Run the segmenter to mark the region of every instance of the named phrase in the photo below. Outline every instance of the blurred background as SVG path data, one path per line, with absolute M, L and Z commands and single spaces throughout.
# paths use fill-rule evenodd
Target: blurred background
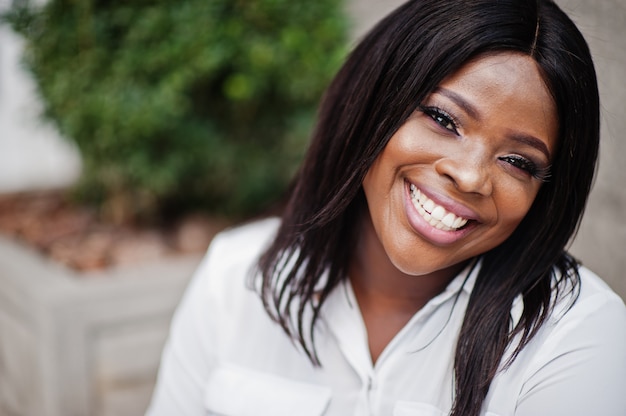
M 352 44 L 383 15 L 400 4 L 401 0 L 358 0 L 305 2 L 273 1 L 235 1 L 137 2 L 50 1 L 42 14 L 23 0 L 0 0 L 0 12 L 11 12 L 0 27 L 0 196 L 37 190 L 68 189 L 62 196 L 89 207 L 95 217 L 117 225 L 147 225 L 163 227 L 194 211 L 222 218 L 221 225 L 273 210 L 305 148 L 318 98 Z M 626 280 L 621 277 L 626 265 L 626 194 L 622 161 L 626 154 L 624 101 L 626 96 L 626 0 L 561 0 L 557 1 L 578 24 L 590 44 L 597 66 L 602 102 L 602 146 L 600 167 L 586 217 L 571 251 L 622 295 L 626 297 Z
M 171 312 L 211 236 L 224 227 L 280 208 L 280 198 L 304 151 L 319 98 L 352 45 L 379 19 L 403 2 L 399 0 L 188 0 L 179 2 L 137 0 L 132 2 L 51 0 L 47 1 L 0 0 L 0 143 L 0 415 L 140 415 L 148 400 Z M 585 219 L 570 250 L 626 299 L 626 193 L 623 160 L 626 155 L 626 83 L 626 0 L 558 0 L 586 36 L 596 61 L 602 104 L 602 141 L 600 167 Z M 66 333 L 76 326 L 84 329 L 66 345 L 48 335 L 52 332 Z M 15 239 L 34 246 L 53 261 L 47 262 L 12 243 Z M 54 289 L 46 289 L 34 279 L 40 274 L 53 275 Z M 152 276 L 148 283 L 139 275 L 177 275 L 175 285 Z M 161 263 L 167 257 L 188 256 L 184 263 Z M 143 261 L 157 265 L 147 271 L 136 266 Z M 52 311 L 26 300 L 53 305 Z M 119 286 L 103 287 L 107 278 Z M 99 342 L 85 342 L 97 332 Z M 57 314 L 60 303 L 68 308 Z

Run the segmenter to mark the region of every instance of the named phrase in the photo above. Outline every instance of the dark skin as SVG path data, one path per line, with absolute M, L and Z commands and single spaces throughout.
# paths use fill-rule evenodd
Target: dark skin
M 375 233 L 368 212 L 361 219 L 362 225 L 350 270 L 350 280 L 367 330 L 368 342 L 372 363 L 375 364 L 382 352 L 395 336 L 408 322 L 414 314 L 418 311 L 431 299 L 443 291 L 454 277 L 465 267 L 466 262 L 433 272 L 428 275 L 416 277 L 403 273 L 394 266 L 386 255 Z

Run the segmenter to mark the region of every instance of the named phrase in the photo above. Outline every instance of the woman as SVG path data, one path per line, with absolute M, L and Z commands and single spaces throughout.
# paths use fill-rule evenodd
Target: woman
M 310 147 L 282 218 L 251 224 L 216 237 L 174 319 L 149 415 L 519 415 L 624 415 L 626 411 L 626 313 L 623 302 L 594 274 L 580 265 L 564 250 L 580 221 L 593 179 L 598 151 L 599 107 L 596 77 L 587 45 L 576 27 L 552 1 L 421 0 L 406 3 L 382 21 L 357 46 L 327 91 Z

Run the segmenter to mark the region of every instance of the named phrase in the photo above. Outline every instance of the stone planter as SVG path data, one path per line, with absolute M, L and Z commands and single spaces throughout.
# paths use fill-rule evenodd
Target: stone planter
M 152 392 L 161 352 L 167 333 L 172 313 L 201 257 L 197 255 L 162 259 L 157 262 L 103 272 L 80 275 L 45 259 L 37 253 L 13 241 L 0 237 L 0 416 L 135 416 L 143 414 Z

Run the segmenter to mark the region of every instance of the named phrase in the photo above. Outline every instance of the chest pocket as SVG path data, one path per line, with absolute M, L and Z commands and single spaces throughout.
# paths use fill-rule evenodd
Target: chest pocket
M 209 415 L 240 416 L 322 416 L 331 399 L 331 390 L 327 387 L 295 381 L 268 373 L 260 372 L 246 368 L 227 364 L 222 364 L 213 372 L 206 385 L 204 402 Z

